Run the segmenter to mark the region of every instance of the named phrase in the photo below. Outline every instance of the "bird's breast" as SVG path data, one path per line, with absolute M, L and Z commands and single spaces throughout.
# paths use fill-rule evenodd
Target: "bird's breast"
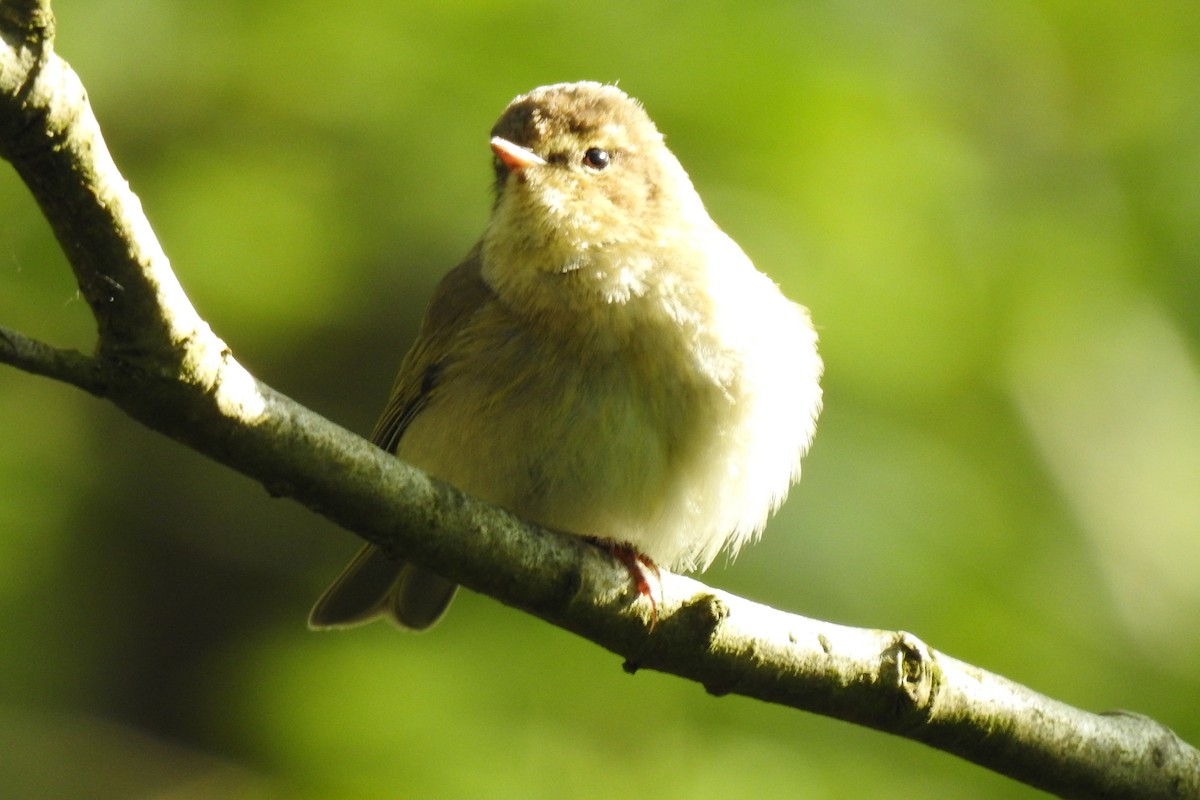
M 681 484 L 692 471 L 696 455 L 721 426 L 720 417 L 729 404 L 726 388 L 700 368 L 679 333 L 646 326 L 623 345 L 612 341 L 565 340 L 508 320 L 482 321 L 460 341 L 458 358 L 446 364 L 435 392 L 401 439 L 397 454 L 457 487 L 543 525 L 580 534 L 636 541 L 644 530 L 662 523 L 680 501 Z

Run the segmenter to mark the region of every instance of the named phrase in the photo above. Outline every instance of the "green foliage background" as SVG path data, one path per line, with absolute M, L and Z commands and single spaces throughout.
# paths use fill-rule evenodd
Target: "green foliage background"
M 759 545 L 705 575 L 709 582 L 790 610 L 854 625 L 911 630 L 945 651 L 1087 709 L 1137 709 L 1200 744 L 1200 5 L 1181 2 L 722 2 L 666 3 L 215 2 L 59 2 L 59 51 L 83 77 L 109 143 L 199 310 L 260 378 L 354 430 L 368 432 L 434 282 L 469 249 L 489 206 L 487 129 L 511 96 L 540 84 L 585 78 L 614 81 L 646 103 L 718 220 L 789 294 L 809 306 L 822 332 L 827 407 L 804 481 Z M 4 368 L 0 379 L 0 783 L 22 798 L 771 797 L 1029 797 L 1035 792 L 945 755 L 881 734 L 739 698 L 712 699 L 695 686 L 654 674 L 625 675 L 613 655 L 470 593 L 433 634 L 406 637 L 380 625 L 345 634 L 309 634 L 303 624 L 308 605 L 357 546 L 353 537 L 71 389 Z M 0 324 L 86 351 L 94 332 L 54 240 L 11 168 L 0 169 Z

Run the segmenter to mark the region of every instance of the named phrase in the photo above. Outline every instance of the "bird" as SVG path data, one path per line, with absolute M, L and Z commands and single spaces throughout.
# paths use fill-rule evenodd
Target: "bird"
M 712 220 L 688 175 L 641 104 L 614 85 L 585 81 L 542 86 L 512 99 L 491 131 L 495 197 L 483 235 L 460 264 L 440 279 L 371 438 L 374 444 L 461 490 L 538 525 L 609 544 L 655 570 L 705 570 L 723 550 L 731 555 L 757 537 L 799 476 L 822 403 L 822 364 L 809 311 L 789 299 Z M 457 591 L 454 582 L 367 544 L 319 599 L 308 618 L 312 629 L 346 628 L 382 617 L 409 631 L 427 630 L 442 617 Z

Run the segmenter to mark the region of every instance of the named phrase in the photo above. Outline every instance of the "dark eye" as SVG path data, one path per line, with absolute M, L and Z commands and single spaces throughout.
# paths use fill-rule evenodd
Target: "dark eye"
M 610 155 L 608 151 L 598 148 L 593 147 L 586 150 L 583 159 L 583 164 L 596 170 L 604 170 L 610 163 Z

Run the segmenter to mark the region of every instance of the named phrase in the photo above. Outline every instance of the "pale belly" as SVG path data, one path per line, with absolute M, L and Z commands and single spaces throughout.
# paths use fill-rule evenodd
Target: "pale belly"
M 473 495 L 503 507 L 528 520 L 563 531 L 627 542 L 665 566 L 673 566 L 689 548 L 688 537 L 725 536 L 706 515 L 703 496 L 728 468 L 719 456 L 730 401 L 723 387 L 686 366 L 675 371 L 627 357 L 591 358 L 585 363 L 558 353 L 530 352 L 528 342 L 510 341 L 501 353 L 492 347 L 489 359 L 448 368 L 437 391 L 402 436 L 396 455 Z

